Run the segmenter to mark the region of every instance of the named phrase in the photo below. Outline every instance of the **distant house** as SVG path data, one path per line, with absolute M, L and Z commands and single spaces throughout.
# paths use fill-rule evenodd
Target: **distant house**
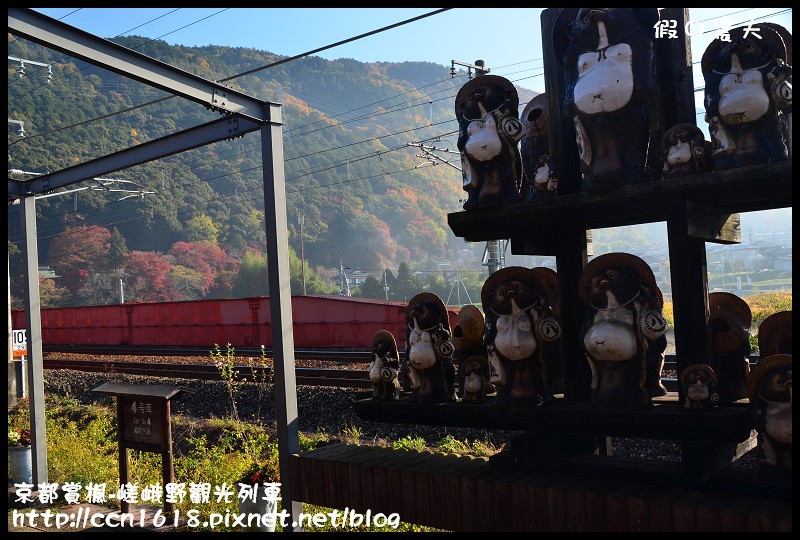
M 730 273 L 736 271 L 744 271 L 751 272 L 770 268 L 771 264 L 771 259 L 760 252 L 765 250 L 766 246 L 754 244 L 741 245 L 718 247 L 709 251 L 707 257 L 707 263 L 710 270 L 721 273 Z
M 791 271 L 792 249 L 791 247 L 784 247 L 770 244 L 759 249 L 759 253 L 766 258 L 764 269 L 784 271 Z
M 773 261 L 773 269 L 781 271 L 792 271 L 792 257 L 790 252 L 788 256 L 780 256 L 776 257 Z
M 350 296 L 351 291 L 349 290 L 364 283 L 369 274 L 359 269 L 351 270 L 348 268 L 344 268 L 342 273 L 337 273 L 333 278 L 333 283 L 340 288 L 340 294 L 346 296 Z
M 661 261 L 646 261 L 652 270 L 658 284 L 662 291 L 662 293 L 671 292 L 671 278 L 669 265 Z
M 55 279 L 61 276 L 56 275 L 54 270 L 50 266 L 46 265 L 38 265 L 38 273 L 40 278 L 51 279 Z
M 369 274 L 359 269 L 357 269 L 350 272 L 345 272 L 349 286 L 352 287 L 358 286 L 364 283 Z

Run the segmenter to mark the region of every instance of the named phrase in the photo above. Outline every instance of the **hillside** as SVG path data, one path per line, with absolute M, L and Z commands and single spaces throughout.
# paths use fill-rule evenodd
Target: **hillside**
M 338 267 L 340 258 L 349 266 L 371 269 L 395 268 L 403 259 L 421 265 L 454 253 L 462 244 L 446 228 L 446 214 L 460 209 L 460 172 L 450 166 L 424 166 L 411 142 L 455 149 L 453 100 L 466 76 L 450 78 L 447 67 L 423 62 L 367 64 L 347 59 L 332 61 L 309 57 L 229 81 L 230 87 L 283 105 L 287 189 L 291 245 L 299 253 L 298 217 L 305 216 L 304 253 L 312 266 Z M 56 170 L 215 119 L 217 114 L 159 91 L 21 40 L 9 44 L 9 54 L 52 65 L 53 83 L 44 86 L 33 74 L 14 80 L 14 65 L 9 66 L 9 116 L 24 118 L 26 137 L 20 140 L 9 130 L 9 168 L 38 172 Z M 75 197 L 52 197 L 40 201 L 40 228 L 49 232 L 41 239 L 43 263 L 47 263 L 47 241 L 71 223 L 115 223 L 131 250 L 163 251 L 181 238 L 188 219 L 207 214 L 220 231 L 219 243 L 235 251 L 259 242 L 264 233 L 243 217 L 261 210 L 260 148 L 257 133 L 121 172 L 114 177 L 133 180 L 157 194 L 117 204 L 104 194 L 86 191 Z M 188 48 L 134 37 L 117 39 L 118 43 L 208 79 L 221 80 L 283 59 L 266 51 L 223 47 Z M 80 124 L 107 114 L 106 120 Z

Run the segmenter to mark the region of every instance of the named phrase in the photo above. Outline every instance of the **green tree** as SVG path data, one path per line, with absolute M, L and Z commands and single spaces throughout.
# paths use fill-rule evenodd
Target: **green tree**
M 178 264 L 170 266 L 169 277 L 171 281 L 174 292 L 174 299 L 178 301 L 187 301 L 200 299 L 204 297 L 204 290 L 206 287 L 206 278 L 200 271 Z
M 399 264 L 397 276 L 394 285 L 394 296 L 395 300 L 403 301 L 407 301 L 417 294 L 423 291 L 422 282 L 413 274 L 412 269 L 405 260 Z
M 269 295 L 267 262 L 266 256 L 261 252 L 253 249 L 248 249 L 244 254 L 239 264 L 238 270 L 233 279 L 233 285 L 231 293 L 234 297 L 241 298 L 253 296 L 265 296 Z
M 243 209 L 232 213 L 228 222 L 228 226 L 224 234 L 221 234 L 227 245 L 236 250 L 242 251 L 249 246 L 252 247 L 263 246 L 266 241 L 266 233 L 263 210 L 251 209 Z
M 353 296 L 365 298 L 382 299 L 386 299 L 386 294 L 383 287 L 383 283 L 370 274 L 360 286 L 354 291 Z
M 443 272 L 429 272 L 423 280 L 423 290 L 436 294 L 446 302 L 450 287 Z
M 110 242 L 110 248 L 108 256 L 110 268 L 116 269 L 122 264 L 124 257 L 129 251 L 124 237 L 115 226 L 112 231 Z
M 192 218 L 187 221 L 184 234 L 188 242 L 207 242 L 213 244 L 217 244 L 219 231 L 210 217 L 205 215 L 201 215 Z

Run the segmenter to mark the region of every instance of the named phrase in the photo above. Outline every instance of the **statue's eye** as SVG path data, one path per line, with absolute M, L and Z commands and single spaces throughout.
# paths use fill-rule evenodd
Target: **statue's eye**
M 582 22 L 587 23 L 591 22 L 590 21 L 590 18 L 588 14 L 588 13 L 582 17 Z
M 613 280 L 617 277 L 615 272 L 608 272 L 607 277 L 608 280 Z

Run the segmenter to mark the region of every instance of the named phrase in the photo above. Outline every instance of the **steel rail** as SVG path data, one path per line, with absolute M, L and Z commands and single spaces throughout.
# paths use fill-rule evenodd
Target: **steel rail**
M 46 345 L 42 344 L 43 352 L 50 353 L 63 353 L 112 356 L 121 356 L 125 355 L 138 356 L 210 356 L 213 349 L 196 347 L 139 346 L 125 345 L 78 345 L 68 344 Z M 321 349 L 295 349 L 295 360 L 320 360 L 347 363 L 368 363 L 371 359 L 369 350 Z M 238 357 L 261 357 L 261 349 L 253 347 L 234 347 L 234 354 Z M 265 358 L 272 358 L 272 349 L 264 349 Z M 220 354 L 226 354 L 226 348 L 220 348 Z M 401 358 L 405 353 L 401 351 Z
M 68 369 L 87 372 L 114 373 L 127 374 L 155 377 L 212 380 L 222 380 L 219 368 L 212 364 L 181 364 L 141 362 L 44 359 L 44 369 Z M 296 368 L 296 378 L 298 384 L 317 386 L 340 386 L 360 388 L 371 387 L 367 370 L 308 368 Z M 262 366 L 236 366 L 236 377 L 243 382 L 271 382 L 271 368 Z
M 119 361 L 71 360 L 44 358 L 44 369 L 71 369 L 80 371 L 133 374 L 156 377 L 222 380 L 218 368 L 213 364 L 185 364 Z M 152 356 L 210 356 L 210 350 L 196 348 L 89 345 L 52 345 L 43 347 L 44 352 L 53 353 L 91 354 L 113 356 L 119 355 Z M 317 386 L 339 386 L 361 388 L 371 388 L 367 369 L 306 368 L 296 367 L 295 372 L 298 384 Z M 370 362 L 370 350 L 295 349 L 295 360 L 329 361 L 343 364 L 366 363 Z M 269 367 L 237 364 L 237 374 L 242 380 L 261 381 L 267 380 L 271 373 Z M 237 348 L 234 353 L 241 358 L 261 357 L 261 348 Z M 677 391 L 678 380 L 673 377 L 662 377 L 662 383 L 670 391 Z M 673 372 L 676 368 L 675 355 L 666 355 L 664 370 Z M 754 356 L 750 358 L 751 366 L 757 362 L 759 356 Z M 265 358 L 270 358 L 271 350 L 265 349 Z M 405 356 L 401 350 L 401 358 Z

